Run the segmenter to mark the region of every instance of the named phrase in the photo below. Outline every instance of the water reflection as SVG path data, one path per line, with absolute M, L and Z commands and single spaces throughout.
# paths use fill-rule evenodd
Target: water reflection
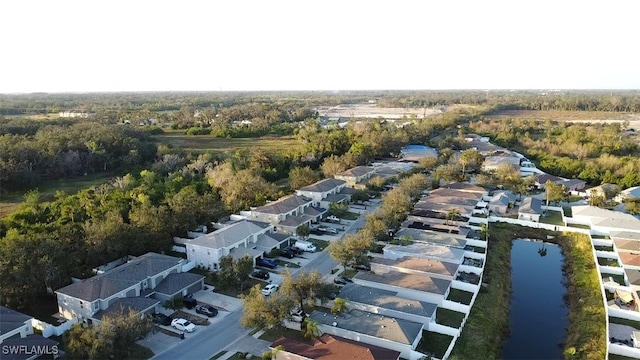
M 568 324 L 568 311 L 563 298 L 566 291 L 562 269 L 564 259 L 561 253 L 560 247 L 554 244 L 517 239 L 513 241 L 511 256 L 511 269 L 512 291 L 509 317 L 510 321 L 510 335 L 504 344 L 502 358 L 507 359 L 559 359 L 563 357 L 562 344 L 565 340 L 567 335 L 566 328 Z

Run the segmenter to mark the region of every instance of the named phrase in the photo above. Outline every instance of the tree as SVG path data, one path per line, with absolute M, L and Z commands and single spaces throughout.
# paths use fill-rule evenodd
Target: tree
M 369 196 L 367 192 L 367 191 L 360 189 L 356 189 L 352 195 L 351 196 L 351 201 L 355 203 L 364 202 L 369 200 Z
M 427 156 L 420 158 L 418 161 L 418 168 L 420 168 L 426 171 L 431 171 L 437 167 L 438 163 L 438 158 L 433 156 Z
M 347 203 L 341 203 L 333 202 L 329 204 L 329 213 L 334 215 L 339 218 L 343 218 L 348 212 L 349 206 Z
M 387 182 L 383 177 L 379 176 L 373 176 L 367 183 L 366 185 L 368 189 L 375 191 L 380 191 L 387 183 Z
M 255 285 L 247 295 L 241 295 L 243 306 L 243 315 L 241 319 L 241 325 L 244 327 L 258 328 L 280 326 L 284 320 L 288 318 L 290 309 L 293 307 L 293 300 L 287 296 L 283 296 L 280 292 L 276 292 L 267 297 L 262 294 L 260 285 Z
M 451 208 L 447 213 L 445 217 L 446 217 L 446 224 L 449 224 L 450 221 L 454 220 L 458 217 L 460 216 L 460 211 L 456 208 Z
M 640 214 L 640 199 L 629 199 L 624 202 L 625 204 L 625 210 L 633 214 Z
M 295 167 L 291 169 L 289 173 L 289 177 L 290 185 L 292 189 L 298 189 L 303 187 L 314 183 L 320 179 L 316 171 L 312 170 L 308 165 L 304 167 Z
M 332 155 L 326 158 L 325 158 L 321 166 L 322 173 L 326 178 L 330 178 L 339 173 L 346 171 L 350 167 L 343 158 L 335 155 Z
M 459 161 L 462 166 L 462 172 L 464 176 L 468 172 L 475 172 L 479 170 L 483 163 L 484 158 L 480 152 L 474 149 L 466 149 L 461 153 L 459 157 Z
M 339 239 L 337 240 L 331 241 L 328 247 L 328 251 L 330 255 L 334 260 L 342 265 L 345 270 L 347 265 L 354 259 L 354 255 L 346 245 L 344 240 Z
M 324 282 L 322 279 L 322 275 L 315 269 L 309 272 L 303 269 L 297 273 L 295 279 L 287 269 L 283 275 L 283 279 L 279 293 L 295 301 L 301 309 L 304 309 L 305 302 L 310 306 L 314 306 L 317 299 L 320 299 L 320 291 L 323 286 Z
M 319 337 L 321 335 L 321 331 L 319 330 L 319 326 L 318 322 L 307 317 L 303 320 L 302 325 L 302 332 L 304 337 L 308 339 L 311 339 Z
M 296 228 L 296 233 L 297 235 L 303 237 L 301 238 L 305 238 L 310 235 L 310 227 L 308 223 L 301 225 Z
M 340 315 L 346 312 L 347 309 L 348 299 L 340 298 L 339 297 L 334 300 L 334 303 L 331 309 L 331 313 L 335 315 Z
M 245 283 L 249 278 L 249 276 L 252 272 L 254 268 L 254 260 L 251 256 L 247 254 L 241 258 L 236 261 L 234 265 L 235 275 L 236 279 L 239 284 L 240 292 L 242 292 Z
M 566 188 L 563 184 L 552 182 L 551 180 L 547 180 L 545 184 L 546 198 L 546 205 L 549 206 L 550 201 L 556 202 L 560 202 L 565 196 Z

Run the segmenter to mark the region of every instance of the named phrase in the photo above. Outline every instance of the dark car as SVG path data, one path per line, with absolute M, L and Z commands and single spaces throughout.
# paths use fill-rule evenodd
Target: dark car
M 205 315 L 209 317 L 213 317 L 217 315 L 218 314 L 218 310 L 212 306 L 210 305 L 198 305 L 194 308 L 197 313 Z
M 254 270 L 251 275 L 256 278 L 262 279 L 265 280 L 269 279 L 270 275 L 268 271 L 260 270 Z
M 259 266 L 265 267 L 267 268 L 274 269 L 277 267 L 277 263 L 272 259 L 266 258 L 259 258 L 256 260 L 256 264 Z
M 295 257 L 296 255 L 297 254 L 292 251 L 284 249 L 281 253 L 281 256 L 291 259 Z
M 367 271 L 371 271 L 371 266 L 368 264 L 353 264 L 352 267 L 353 268 L 357 270 Z
M 325 231 L 321 230 L 318 228 L 312 228 L 314 229 L 310 229 L 310 234 L 318 235 L 322 235 L 325 234 Z
M 197 305 L 197 301 L 194 299 L 192 294 L 190 293 L 186 295 L 185 295 L 183 299 L 184 306 L 188 309 L 192 309 Z
M 345 285 L 348 283 L 352 282 L 352 280 L 351 279 L 340 276 L 336 276 L 333 281 L 336 284 L 341 285 Z
M 172 318 L 164 314 L 160 313 L 157 313 L 153 315 L 153 321 L 158 324 L 168 326 L 171 324 Z
M 292 246 L 289 246 L 285 248 L 284 251 L 288 251 L 293 253 L 297 255 L 299 255 L 303 254 L 303 250 L 300 249 Z

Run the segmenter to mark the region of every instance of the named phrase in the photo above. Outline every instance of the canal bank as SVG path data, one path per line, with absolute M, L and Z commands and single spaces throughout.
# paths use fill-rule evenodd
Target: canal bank
M 503 223 L 491 223 L 489 227 L 489 240 L 483 285 L 461 335 L 449 359 L 500 359 L 504 341 L 509 335 L 509 306 L 511 294 L 511 249 L 512 239 L 525 238 L 544 240 L 549 236 L 554 237 L 548 241 L 560 245 L 565 259 L 563 273 L 567 280 L 567 290 L 565 299 L 569 309 L 569 322 L 567 339 L 563 351 L 566 359 L 604 359 L 606 355 L 606 320 L 600 291 L 599 278 L 596 270 L 590 241 L 587 235 L 571 233 L 557 233 L 550 231 Z

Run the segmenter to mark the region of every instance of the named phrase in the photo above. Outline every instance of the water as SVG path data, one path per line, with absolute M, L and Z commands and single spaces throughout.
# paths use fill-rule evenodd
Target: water
M 542 247 L 542 243 L 523 240 L 514 240 L 511 253 L 511 268 L 512 291 L 509 317 L 510 321 L 510 336 L 506 341 L 502 350 L 502 359 L 563 359 L 563 351 L 561 344 L 566 340 L 568 321 L 568 311 L 563 298 L 566 291 L 563 281 L 562 267 L 564 260 L 559 246 L 545 243 L 546 255 L 540 256 L 539 251 Z

